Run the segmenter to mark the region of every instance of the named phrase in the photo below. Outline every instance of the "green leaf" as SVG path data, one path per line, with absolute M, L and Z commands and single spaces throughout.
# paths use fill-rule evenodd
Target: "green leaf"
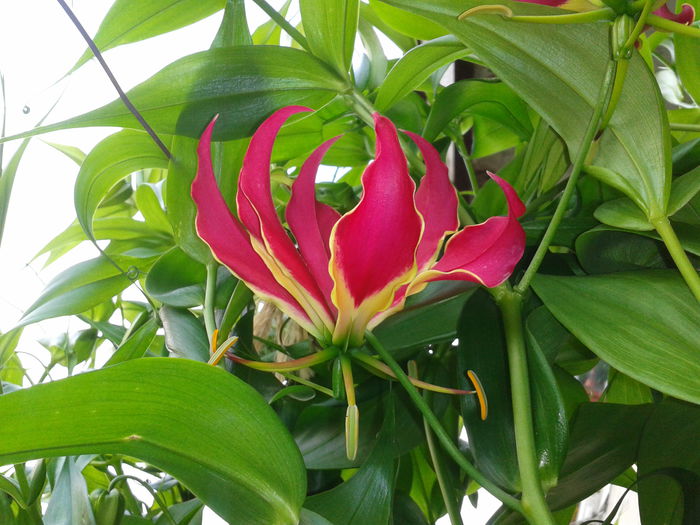
M 0 164 L 0 245 L 2 241 L 7 215 L 10 203 L 10 199 L 13 186 L 19 164 L 24 153 L 29 143 L 29 139 L 25 139 L 13 155 L 5 169 Z M 0 161 L 2 157 L 1 153 L 2 149 L 0 147 Z
M 274 413 L 252 388 L 221 369 L 186 360 L 156 358 L 133 360 L 119 365 L 0 396 L 0 413 L 14 424 L 0 426 L 0 464 L 9 464 L 41 457 L 93 453 L 127 454 L 146 461 L 170 473 L 227 521 L 255 525 L 296 525 L 305 494 L 306 476 L 301 457 L 293 441 Z
M 559 484 L 549 492 L 547 499 L 553 509 L 563 509 L 590 495 L 612 481 L 635 462 L 639 438 L 650 413 L 650 405 L 627 406 L 604 403 L 585 403 L 579 408 L 572 428 L 568 453 L 561 471 Z
M 239 46 L 202 51 L 177 60 L 128 92 L 129 99 L 157 133 L 182 135 L 198 138 L 206 126 L 216 114 L 220 114 L 214 134 L 214 140 L 227 140 L 250 136 L 263 119 L 276 109 L 291 104 L 296 104 L 319 108 L 340 92 L 347 90 L 346 84 L 320 61 L 304 51 L 290 48 L 271 46 Z M 96 126 L 114 126 L 140 129 L 140 124 L 119 99 L 105 106 L 62 122 L 34 129 L 15 136 L 4 138 L 0 142 L 61 129 Z
M 161 151 L 146 133 L 133 130 L 124 130 L 108 137 L 96 145 L 87 156 L 81 167 L 76 180 L 74 194 L 76 212 L 78 220 L 88 236 L 94 239 L 92 220 L 100 203 L 116 183 L 133 172 L 146 168 L 167 168 L 167 160 Z
M 103 52 L 121 45 L 139 41 L 172 31 L 191 24 L 224 8 L 225 0 L 150 0 L 146 3 L 135 3 L 129 0 L 116 0 L 106 15 L 93 39 L 99 50 Z M 88 61 L 93 55 L 92 51 L 87 49 L 72 68 L 70 72 L 74 71 Z
M 462 372 L 473 370 L 478 376 L 488 400 L 488 417 L 483 421 L 480 416 L 480 409 L 476 396 L 460 396 L 461 411 L 469 437 L 469 443 L 480 470 L 499 485 L 513 491 L 520 491 L 520 478 L 516 452 L 513 417 L 507 356 L 500 312 L 498 308 L 487 293 L 479 291 L 470 298 L 463 311 L 458 330 L 459 345 L 458 366 L 460 373 L 460 388 L 473 389 Z M 565 406 L 551 368 L 538 345 L 532 344 L 528 353 L 528 366 L 530 370 L 537 452 L 539 459 L 541 480 L 546 486 L 555 485 L 564 456 L 568 432 Z
M 145 286 L 148 293 L 158 300 L 167 305 L 179 307 L 192 307 L 202 305 L 204 300 L 204 284 L 206 280 L 206 267 L 191 258 L 181 250 L 176 247 L 161 256 L 151 269 L 146 279 Z
M 401 360 L 411 355 L 414 351 L 427 345 L 450 341 L 456 339 L 458 320 L 464 304 L 476 289 L 472 286 L 470 290 L 459 284 L 443 282 L 431 284 L 425 291 L 408 299 L 405 308 L 382 323 L 375 330 L 375 334 L 396 359 Z
M 392 68 L 379 88 L 375 102 L 376 109 L 382 112 L 387 110 L 396 102 L 418 87 L 437 69 L 469 54 L 469 50 L 465 48 L 463 44 L 453 36 L 445 36 L 424 43 L 408 51 Z
M 571 153 L 579 150 L 585 129 L 581 123 L 589 121 L 602 84 L 605 69 L 610 56 L 607 24 L 580 24 L 550 25 L 515 23 L 497 16 L 474 16 L 458 21 L 459 14 L 476 3 L 457 4 L 450 0 L 386 0 L 392 4 L 426 17 L 448 29 L 462 40 L 501 79 L 508 84 L 563 137 Z M 616 186 L 634 200 L 650 219 L 665 215 L 670 186 L 670 138 L 665 110 L 654 77 L 642 59 L 636 53 L 631 59 L 622 95 L 609 126 L 602 136 L 594 164 L 605 167 L 615 175 Z M 508 6 L 517 14 L 537 14 L 558 13 L 539 6 L 515 3 Z
M 362 2 L 360 4 L 360 17 L 383 33 L 404 52 L 407 51 L 416 45 L 415 39 L 409 37 L 394 29 L 383 21 L 372 8 L 372 5 Z
M 306 29 L 306 36 L 310 49 L 317 57 L 337 70 L 341 75 L 345 76 L 350 68 L 354 49 L 354 43 L 358 25 L 359 10 L 360 0 L 328 0 L 321 2 L 314 0 L 300 0 L 299 4 L 303 24 Z
M 700 455 L 697 445 L 697 438 L 700 433 L 700 407 L 682 403 L 667 402 L 656 406 L 646 426 L 639 445 L 638 464 L 640 516 L 644 525 L 680 524 L 691 525 L 698 522 L 700 518 Z
M 640 231 L 648 231 L 653 230 L 653 227 L 642 211 L 637 207 L 633 201 L 623 196 L 622 198 L 606 201 L 597 208 L 594 213 L 594 217 L 604 224 L 617 228 Z
M 259 26 L 252 35 L 253 45 L 280 45 L 281 27 L 272 19 Z M 285 2 L 277 12 L 283 17 L 286 16 L 291 4 L 291 0 L 286 0 Z
M 158 325 L 154 318 L 149 318 L 145 323 L 138 328 L 120 345 L 112 356 L 107 361 L 104 366 L 114 365 L 121 362 L 143 357 L 156 336 Z
M 608 385 L 601 399 L 604 402 L 630 405 L 651 403 L 653 402 L 652 393 L 648 386 L 644 385 L 625 375 L 613 369 L 608 373 Z
M 696 403 L 700 403 L 700 385 L 697 379 L 700 375 L 700 340 L 697 336 L 697 328 L 700 324 L 700 306 L 693 298 L 683 280 L 676 272 L 659 270 L 587 277 L 562 277 L 539 275 L 533 281 L 534 290 L 561 323 L 597 355 L 628 376 L 669 395 Z
M 326 518 L 335 525 L 387 525 L 391 514 L 392 496 L 395 484 L 394 443 L 394 412 L 392 407 L 385 416 L 385 422 L 370 456 L 357 473 L 349 480 L 330 490 L 310 497 L 306 501 L 304 506 Z M 393 407 L 393 399 L 389 399 L 388 404 Z
M 160 199 L 153 185 L 145 183 L 139 185 L 134 193 L 134 197 L 136 205 L 139 211 L 143 216 L 147 224 L 156 231 L 162 232 L 170 236 L 174 232 L 162 207 Z
M 676 66 L 676 70 L 682 82 L 684 87 L 691 95 L 695 101 L 700 100 L 700 39 L 685 35 L 675 34 L 673 35 Z M 695 10 L 699 9 L 700 5 L 696 5 Z
M 44 142 L 58 151 L 62 152 L 69 158 L 75 162 L 79 167 L 85 159 L 86 155 L 83 151 L 78 148 L 74 146 L 66 145 L 44 141 Z
M 217 34 L 212 43 L 211 48 L 215 48 L 231 46 L 241 46 L 254 45 L 248 28 L 244 0 L 226 0 L 226 4 L 223 18 Z
M 488 118 L 493 121 L 501 124 L 514 132 L 523 140 L 529 139 L 532 133 L 532 126 L 529 119 L 527 107 L 516 93 L 504 83 L 485 80 L 463 80 L 450 85 L 441 90 L 431 108 L 423 133 L 427 140 L 433 141 L 453 119 L 466 112 Z
M 639 235 L 603 227 L 599 227 L 582 234 L 576 240 L 576 254 L 581 265 L 588 274 L 600 274 L 656 268 L 660 269 L 667 268 L 664 260 L 665 254 L 659 243 L 651 239 Z
M 103 257 L 82 262 L 67 269 L 54 278 L 46 287 L 40 296 L 25 312 L 18 326 L 22 326 L 54 317 L 79 314 L 115 296 L 131 284 L 130 280 L 108 260 Z
M 165 331 L 165 343 L 168 350 L 178 356 L 207 363 L 210 355 L 209 342 L 204 326 L 192 313 L 185 309 L 164 306 L 158 311 Z
M 96 525 L 89 499 L 86 483 L 74 458 L 70 457 L 57 458 L 57 476 L 53 482 L 51 496 L 43 518 L 44 525 L 63 525 L 67 524 Z
M 696 168 L 673 180 L 669 202 L 668 211 L 669 215 L 673 215 L 686 205 L 700 190 L 700 165 Z
M 382 1 L 376 0 L 370 0 L 370 5 L 372 9 L 381 19 L 387 25 L 397 31 L 418 40 L 430 40 L 443 36 L 447 33 L 443 28 L 426 17 L 410 13 L 393 7 Z

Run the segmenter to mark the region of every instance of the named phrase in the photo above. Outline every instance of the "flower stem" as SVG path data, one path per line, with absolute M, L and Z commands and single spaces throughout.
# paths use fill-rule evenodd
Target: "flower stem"
M 576 185 L 581 170 L 600 126 L 601 118 L 611 96 L 617 64 L 615 60 L 609 60 L 599 98 L 585 132 L 576 155 L 571 172 L 558 205 L 539 245 L 523 277 L 515 288 L 516 292 L 522 294 L 527 291 L 547 252 L 555 234 L 563 218 Z
M 205 297 L 203 313 L 206 331 L 211 342 L 215 329 L 216 331 L 215 311 L 216 287 L 216 281 L 218 264 L 215 262 L 210 262 L 206 268 L 206 280 Z
M 670 129 L 673 131 L 700 132 L 700 124 L 684 123 L 670 123 Z
M 237 283 L 224 311 L 219 330 L 222 337 L 227 337 L 240 317 L 241 314 L 252 297 L 252 293 L 247 287 L 244 282 L 239 280 Z
M 432 429 L 437 438 L 450 456 L 470 477 L 502 502 L 508 507 L 518 512 L 522 512 L 523 508 L 519 500 L 506 492 L 481 473 L 466 459 L 421 395 L 411 383 L 408 377 L 394 358 L 371 332 L 367 331 L 365 335 L 367 340 L 393 372 L 415 405 L 422 414 Z
M 535 443 L 532 419 L 532 411 L 526 350 L 524 341 L 522 311 L 522 295 L 514 292 L 507 287 L 501 287 L 496 294 L 496 301 L 502 313 L 506 338 L 512 397 L 512 401 L 517 457 L 522 486 L 522 503 L 524 516 L 534 525 L 554 525 L 555 521 L 546 503 L 539 476 L 538 459 Z
M 667 217 L 651 222 L 661 237 L 675 263 L 688 286 L 696 299 L 700 302 L 700 278 L 696 270 L 690 261 Z
M 669 20 L 657 15 L 651 14 L 647 17 L 647 23 L 654 27 L 662 30 L 685 35 L 697 38 L 700 38 L 700 28 L 695 27 L 682 24 Z

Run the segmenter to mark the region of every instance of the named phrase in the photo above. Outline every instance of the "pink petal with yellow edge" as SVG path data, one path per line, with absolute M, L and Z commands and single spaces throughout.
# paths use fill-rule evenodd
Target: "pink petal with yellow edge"
M 286 216 L 287 222 L 297 242 L 300 252 L 312 275 L 322 292 L 329 308 L 335 313 L 335 308 L 330 299 L 333 282 L 328 271 L 329 255 L 326 232 L 328 227 L 325 222 L 322 233 L 317 214 L 317 202 L 315 196 L 315 179 L 317 171 L 326 152 L 341 137 L 336 137 L 322 143 L 304 163 L 297 178 L 293 184 L 291 196 L 286 209 Z
M 270 271 L 252 247 L 248 234 L 230 211 L 219 190 L 213 172 L 211 158 L 211 137 L 216 118 L 208 126 L 202 136 L 197 150 L 199 160 L 197 174 L 193 182 L 191 190 L 192 197 L 197 209 L 196 224 L 198 234 L 209 246 L 217 259 L 230 269 L 232 273 L 245 282 L 258 295 L 271 301 L 311 333 L 319 333 L 308 316 L 298 303 L 274 278 Z
M 480 283 L 488 287 L 494 287 L 505 281 L 511 274 L 515 266 L 523 255 L 525 246 L 525 232 L 516 219 L 524 214 L 525 208 L 515 191 L 507 182 L 494 174 L 488 174 L 504 191 L 508 204 L 508 217 L 492 217 L 483 223 L 465 228 L 453 236 L 446 245 L 442 258 L 429 270 L 420 275 L 412 285 L 411 292 L 418 291 L 420 283 L 437 280 L 466 280 Z
M 323 294 L 301 256 L 279 220 L 271 195 L 270 172 L 271 153 L 276 136 L 282 126 L 289 117 L 295 114 L 312 110 L 302 106 L 289 106 L 278 110 L 262 123 L 253 136 L 245 156 L 239 178 L 239 190 L 237 194 L 238 213 L 241 220 L 251 234 L 253 247 L 263 259 L 279 283 L 287 289 L 304 308 L 313 320 L 319 320 L 330 330 L 333 325 L 333 315 L 324 298 Z
M 376 313 L 390 307 L 397 289 L 411 280 L 415 274 L 415 254 L 423 229 L 423 221 L 415 206 L 414 196 L 415 186 L 409 175 L 406 159 L 401 149 L 395 127 L 388 119 L 374 114 L 375 129 L 377 137 L 376 158 L 366 169 L 362 176 L 363 194 L 359 204 L 337 222 L 331 234 L 331 251 L 330 272 L 335 284 L 331 296 L 338 310 L 338 319 L 333 337 L 335 343 L 359 344 L 369 321 Z
M 690 25 L 694 22 L 695 16 L 695 11 L 693 6 L 689 4 L 683 4 L 680 13 L 674 13 L 665 5 L 653 12 L 653 14 L 684 25 Z
M 458 201 L 456 191 L 449 179 L 448 169 L 433 146 L 421 136 L 411 132 L 404 132 L 414 141 L 420 150 L 426 166 L 426 172 L 415 195 L 415 200 L 418 211 L 422 214 L 425 226 L 416 255 L 417 271 L 421 272 L 433 263 L 437 257 L 444 236 L 457 230 L 459 225 L 458 218 Z
M 316 201 L 316 216 L 320 233 L 327 251 L 330 256 L 330 235 L 334 226 L 341 216 L 340 213 L 330 206 Z

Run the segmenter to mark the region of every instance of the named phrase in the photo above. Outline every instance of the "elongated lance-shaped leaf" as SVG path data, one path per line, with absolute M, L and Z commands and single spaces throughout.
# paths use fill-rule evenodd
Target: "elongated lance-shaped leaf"
M 226 0 L 150 0 L 146 2 L 134 2 L 130 0 L 116 0 L 106 15 L 93 39 L 99 50 L 103 52 L 121 45 L 136 42 L 178 29 L 191 24 L 220 10 L 224 7 Z M 93 57 L 93 53 L 87 48 L 69 72 L 75 71 Z
M 208 50 L 184 57 L 174 62 L 128 92 L 127 96 L 143 117 L 158 134 L 175 134 L 198 138 L 213 115 L 220 114 L 213 140 L 226 140 L 250 136 L 264 118 L 280 107 L 296 104 L 319 108 L 340 92 L 346 91 L 347 85 L 335 73 L 312 55 L 296 49 L 273 46 L 237 46 Z M 113 126 L 140 129 L 138 121 L 119 99 L 105 106 L 62 122 L 38 128 L 0 140 L 5 141 L 62 129 L 96 126 Z
M 183 359 L 145 358 L 0 396 L 0 414 L 13 424 L 0 426 L 0 464 L 10 464 L 43 457 L 97 453 L 127 454 L 151 463 L 179 479 L 195 494 L 228 522 L 265 525 L 297 525 L 306 489 L 306 476 L 300 453 L 287 431 L 259 394 L 239 379 L 218 368 Z
M 607 24 L 588 24 L 546 25 L 511 22 L 493 14 L 474 15 L 463 20 L 457 19 L 461 13 L 474 6 L 476 2 L 458 3 L 446 0 L 386 0 L 392 4 L 441 24 L 462 40 L 490 68 L 551 124 L 554 129 L 566 142 L 573 156 L 581 148 L 585 130 L 581 123 L 589 122 L 598 98 L 610 53 Z M 622 95 L 608 127 L 601 137 L 594 164 L 606 168 L 604 180 L 629 196 L 651 219 L 665 216 L 670 187 L 670 137 L 666 115 L 655 79 L 637 52 L 631 58 Z M 517 14 L 559 14 L 545 7 L 515 2 L 504 2 Z
M 354 48 L 354 43 L 358 25 L 360 0 L 326 0 L 322 3 L 315 0 L 300 0 L 300 9 L 304 26 L 307 30 L 307 38 L 309 47 L 314 54 L 342 74 L 345 75 L 350 67 Z

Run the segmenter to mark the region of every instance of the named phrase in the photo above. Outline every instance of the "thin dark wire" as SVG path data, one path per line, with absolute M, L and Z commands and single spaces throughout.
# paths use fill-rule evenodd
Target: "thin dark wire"
M 83 37 L 115 88 L 121 100 L 155 142 L 157 146 L 161 149 L 168 159 L 172 159 L 173 157 L 170 151 L 132 103 L 122 89 L 105 61 L 96 45 L 73 12 L 64 0 L 57 0 L 66 13 Z

